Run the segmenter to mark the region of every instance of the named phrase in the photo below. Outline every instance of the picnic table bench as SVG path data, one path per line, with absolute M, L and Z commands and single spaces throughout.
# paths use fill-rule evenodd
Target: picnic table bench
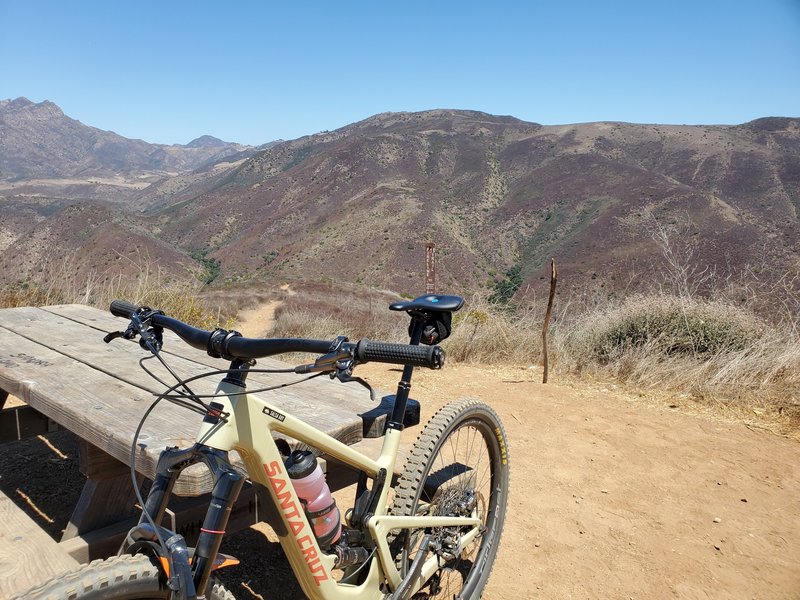
M 79 467 L 88 479 L 60 542 L 53 540 L 0 490 L 0 512 L 8 526 L 0 532 L 0 597 L 7 597 L 77 564 L 115 553 L 123 534 L 137 521 L 129 465 L 132 440 L 139 420 L 163 388 L 142 370 L 138 362 L 148 355 L 138 344 L 121 339 L 105 344 L 102 340 L 106 333 L 126 328 L 127 322 L 102 310 L 75 304 L 54 306 L 0 309 L 0 443 L 66 428 L 79 439 Z M 326 377 L 313 379 L 297 386 L 259 393 L 272 403 L 343 442 L 353 445 L 382 435 L 392 397 L 385 397 L 378 407 L 362 387 L 333 382 Z M 138 441 L 136 468 L 141 478 L 152 479 L 159 454 L 166 446 L 191 446 L 202 417 L 163 400 L 151 414 Z M 183 472 L 174 489 L 175 502 L 170 503 L 171 527 L 189 537 L 200 528 L 211 487 L 210 473 L 200 464 Z M 185 344 L 171 332 L 165 330 L 162 357 L 184 378 L 213 370 L 227 368 L 227 364 Z M 260 521 L 257 486 L 246 487 L 231 515 L 229 531 Z M 296 380 L 296 374 L 249 374 L 250 390 Z M 192 383 L 194 393 L 213 393 L 220 377 L 212 377 Z M 170 376 L 156 360 L 144 363 L 166 382 Z M 272 359 L 259 359 L 257 368 L 283 368 L 288 365 Z M 3 409 L 9 393 L 28 405 Z

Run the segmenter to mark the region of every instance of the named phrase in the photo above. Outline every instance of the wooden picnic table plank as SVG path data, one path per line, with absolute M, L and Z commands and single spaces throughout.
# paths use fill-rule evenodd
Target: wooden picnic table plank
M 126 464 L 130 464 L 130 446 L 139 420 L 154 398 L 145 391 L 113 378 L 68 357 L 20 336 L 0 326 L 0 386 L 82 438 L 92 443 Z M 187 424 L 186 411 L 167 403 L 162 403 L 153 412 L 146 431 L 142 434 L 136 460 L 137 470 L 149 478 L 153 478 L 159 453 L 167 445 L 187 446 L 193 442 L 193 438 L 181 434 Z M 210 489 L 211 479 L 203 468 L 184 471 L 176 485 L 176 493 L 192 494 L 196 488 Z
M 0 310 L 0 387 L 27 402 L 35 408 L 121 461 L 129 463 L 130 443 L 139 420 L 152 399 L 149 377 L 138 368 L 138 360 L 147 354 L 135 344 L 122 340 L 106 345 L 97 329 L 43 309 L 19 308 Z M 271 401 L 324 431 L 341 434 L 343 430 L 351 430 L 349 442 L 360 440 L 362 422 L 351 406 L 343 407 L 335 401 L 339 390 L 329 392 L 318 399 L 290 388 L 263 394 Z M 190 417 L 186 410 L 162 401 L 148 420 L 137 457 L 137 470 L 152 478 L 158 454 L 167 445 L 185 446 L 191 444 L 201 416 Z M 183 474 L 176 485 L 176 493 L 190 495 L 201 493 L 209 488 L 210 478 L 206 469 L 199 465 Z M 208 370 L 207 364 L 172 355 L 169 360 L 182 375 L 190 375 Z M 213 390 L 216 382 L 210 382 L 208 386 L 197 385 L 196 392 Z M 86 308 L 85 315 L 99 317 L 103 312 Z M 344 386 L 327 381 L 326 390 Z M 254 374 L 253 383 L 262 383 Z M 361 406 L 372 406 L 367 399 Z
M 0 311 L 3 326 L 119 379 L 152 392 L 162 392 L 162 387 L 139 367 L 139 360 L 149 355 L 135 343 L 120 339 L 108 344 L 94 341 L 94 335 L 72 319 L 59 318 L 46 310 L 21 308 L 8 315 Z M 301 418 L 313 426 L 339 438 L 354 442 L 360 439 L 358 432 L 362 427 L 358 413 L 371 407 L 367 394 L 350 386 L 346 386 L 320 378 L 294 387 L 259 393 L 263 398 Z M 168 362 L 183 378 L 207 373 L 209 366 L 216 369 L 227 368 L 227 362 L 213 358 L 189 347 L 180 340 L 175 340 Z M 254 373 L 247 378 L 250 389 L 299 381 L 299 376 L 292 374 L 266 375 Z M 213 393 L 220 375 L 191 383 L 198 393 Z M 172 384 L 171 376 L 153 359 L 147 365 L 167 382 Z M 272 361 L 266 368 L 288 368 L 285 364 Z M 192 359 L 186 359 L 184 351 L 192 351 Z M 76 341 L 80 336 L 87 339 Z M 118 329 L 120 323 L 113 323 Z
M 371 401 L 366 390 L 356 384 L 345 385 L 323 376 L 305 382 L 293 388 L 285 388 L 275 393 L 258 393 L 266 399 L 296 416 L 301 417 L 322 430 L 308 417 L 335 416 L 341 412 L 359 418 L 353 420 L 353 425 L 362 422 L 362 434 L 377 437 L 382 431 L 391 408 L 387 403 L 379 404 Z M 73 304 L 42 307 L 47 311 L 95 328 L 103 334 L 120 330 L 127 326 L 127 320 L 112 316 L 109 312 L 82 305 Z M 165 329 L 163 353 L 182 357 L 212 368 L 226 368 L 228 363 L 224 360 L 212 358 L 204 351 L 191 347 L 170 331 Z M 287 373 L 265 374 L 253 373 L 248 376 L 248 387 L 252 389 L 297 381 L 298 375 Z M 300 362 L 290 363 L 268 357 L 259 359 L 256 368 L 273 369 L 291 368 Z M 328 433 L 347 443 L 355 443 L 362 438 L 354 431 L 342 431 L 336 435 Z M 307 354 L 309 361 L 315 357 Z
M 3 525 L 0 529 L 0 598 L 9 598 L 16 593 L 21 593 L 51 577 L 78 568 L 78 563 L 73 558 L 40 528 L 38 524 L 34 521 L 6 495 L 0 491 L 0 521 Z

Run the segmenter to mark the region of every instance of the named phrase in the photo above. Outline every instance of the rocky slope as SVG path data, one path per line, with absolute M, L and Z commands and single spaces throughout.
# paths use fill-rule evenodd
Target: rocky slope
M 0 101 L 0 181 L 65 178 L 144 180 L 155 175 L 193 170 L 204 164 L 247 149 L 249 147 L 224 142 L 210 136 L 203 136 L 185 145 L 163 145 L 125 138 L 115 133 L 94 128 L 66 116 L 57 105 L 48 101 L 34 103 L 24 98 Z

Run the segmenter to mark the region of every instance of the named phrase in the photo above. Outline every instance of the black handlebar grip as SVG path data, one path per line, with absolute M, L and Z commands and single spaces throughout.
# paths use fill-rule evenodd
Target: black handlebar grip
M 130 319 L 132 314 L 138 311 L 140 307 L 131 303 L 121 300 L 113 300 L 110 306 L 110 312 L 116 316 Z
M 370 361 L 426 367 L 433 369 L 440 369 L 445 363 L 445 352 L 440 346 L 419 346 L 372 341 L 364 339 L 357 343 L 356 352 L 356 359 L 362 363 Z

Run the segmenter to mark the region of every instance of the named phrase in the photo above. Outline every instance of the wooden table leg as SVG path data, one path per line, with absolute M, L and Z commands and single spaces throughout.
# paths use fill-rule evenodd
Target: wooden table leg
M 86 441 L 81 439 L 79 446 L 79 458 L 80 470 L 88 477 L 80 497 L 62 537 L 63 541 L 126 519 L 137 514 L 134 504 L 134 496 L 129 467 Z

